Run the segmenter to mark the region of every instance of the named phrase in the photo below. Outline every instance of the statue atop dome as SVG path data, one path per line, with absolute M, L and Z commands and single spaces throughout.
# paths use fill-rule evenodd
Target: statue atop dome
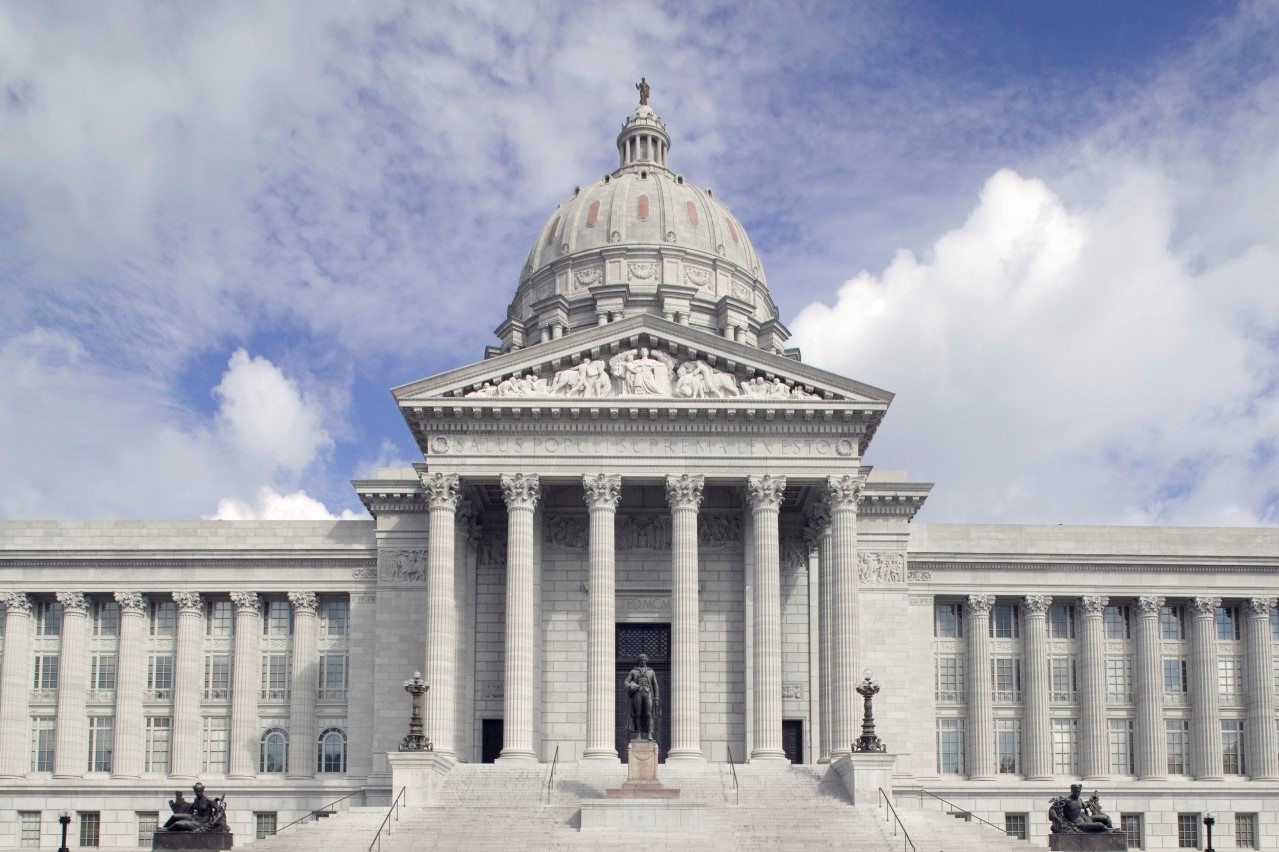
M 646 83 L 646 78 L 642 77 L 640 82 L 634 85 L 639 92 L 640 96 L 639 104 L 642 106 L 648 105 L 648 101 L 651 90 L 651 87 Z

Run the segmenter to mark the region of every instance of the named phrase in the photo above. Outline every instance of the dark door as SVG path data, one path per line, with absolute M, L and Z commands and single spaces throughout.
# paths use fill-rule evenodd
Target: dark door
M 671 705 L 671 624 L 639 624 L 629 623 L 616 625 L 616 746 L 622 762 L 627 761 L 627 744 L 631 737 L 628 728 L 630 709 L 629 696 L 624 686 L 627 675 L 638 663 L 639 654 L 644 653 L 649 656 L 649 665 L 657 675 L 660 693 L 660 705 L 656 728 L 659 748 L 659 761 L 663 761 L 670 747 L 671 729 L 670 709 Z
M 482 755 L 481 759 L 483 763 L 494 763 L 500 755 L 503 746 L 504 726 L 504 719 L 482 719 Z
M 794 764 L 803 764 L 803 721 L 798 719 L 783 720 L 782 727 L 782 747 L 787 758 Z

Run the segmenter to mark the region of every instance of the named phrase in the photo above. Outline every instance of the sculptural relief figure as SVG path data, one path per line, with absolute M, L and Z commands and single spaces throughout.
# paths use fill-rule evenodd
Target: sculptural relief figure
M 1049 812 L 1052 833 L 1092 833 L 1117 831 L 1113 826 L 1110 818 L 1101 812 L 1099 799 L 1096 792 L 1086 804 L 1082 799 L 1082 785 L 1072 784 L 1069 797 L 1057 797 L 1051 801 Z M 1097 815 L 1090 813 L 1089 808 L 1095 800 Z
M 605 361 L 584 358 L 577 366 L 556 372 L 548 391 L 552 395 L 576 397 L 600 397 L 613 395 L 612 380 L 607 372 Z
M 655 720 L 660 711 L 660 693 L 656 673 L 648 666 L 649 658 L 647 654 L 639 654 L 639 665 L 631 670 L 626 678 L 625 685 L 631 704 L 630 720 L 628 730 L 636 735 L 633 739 L 654 740 L 656 727 Z
M 647 347 L 621 353 L 610 360 L 609 365 L 613 375 L 621 380 L 624 393 L 629 395 L 648 396 L 669 396 L 671 392 L 671 377 L 674 370 L 674 360 L 664 353 L 650 351 Z
M 740 396 L 741 392 L 734 377 L 730 374 L 716 370 L 704 361 L 685 361 L 679 368 L 673 392 L 676 397 L 687 398 L 723 398 Z
M 192 787 L 196 797 L 188 803 L 179 790 L 175 795 L 175 799 L 168 802 L 173 814 L 160 830 L 179 832 L 199 832 L 228 831 L 225 816 L 224 797 L 210 799 L 206 797 L 204 785 L 198 782 Z

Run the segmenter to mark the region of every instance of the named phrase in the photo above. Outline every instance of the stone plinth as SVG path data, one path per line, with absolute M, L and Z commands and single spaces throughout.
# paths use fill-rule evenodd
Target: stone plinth
M 876 752 L 855 752 L 835 760 L 831 766 L 839 775 L 853 803 L 857 805 L 872 805 L 877 803 L 880 789 L 891 795 L 892 791 L 892 777 L 896 763 L 896 755 Z
M 387 756 L 392 770 L 392 798 L 399 794 L 400 788 L 406 788 L 402 804 L 415 807 L 434 805 L 436 795 L 445 775 L 457 764 L 452 757 L 426 751 L 406 751 L 402 752 L 388 752 Z
M 644 799 L 600 799 L 583 801 L 581 809 L 581 832 L 613 831 L 620 834 L 626 832 L 669 833 L 689 833 L 703 831 L 705 806 L 698 803 Z M 670 791 L 678 795 L 679 791 Z
M 152 850 L 197 850 L 201 852 L 205 850 L 229 850 L 233 848 L 233 833 L 226 832 L 156 831 L 153 835 Z
M 605 798 L 614 800 L 633 799 L 674 799 L 680 796 L 680 790 L 663 786 L 658 779 L 658 745 L 652 741 L 632 741 L 628 746 L 628 778 L 621 788 L 610 788 L 605 791 Z
M 1049 849 L 1061 852 L 1110 852 L 1114 850 L 1120 852 L 1127 849 L 1126 835 L 1122 831 L 1099 833 L 1067 833 L 1051 834 L 1049 838 Z

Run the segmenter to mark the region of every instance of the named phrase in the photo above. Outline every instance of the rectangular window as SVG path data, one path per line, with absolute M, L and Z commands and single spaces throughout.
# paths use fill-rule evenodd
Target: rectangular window
M 964 720 L 952 718 L 937 719 L 938 757 L 938 772 L 960 774 L 964 772 Z
M 204 717 L 202 725 L 203 731 L 203 741 L 202 770 L 207 773 L 220 774 L 225 774 L 227 767 L 229 748 L 229 719 L 225 717 Z
M 138 831 L 138 847 L 150 850 L 153 844 L 153 835 L 158 830 L 159 822 L 159 812 L 149 812 L 136 812 Z
M 1020 662 L 1019 658 L 1008 656 L 1001 656 L 991 658 L 991 671 L 993 700 L 1002 703 L 1014 703 L 1020 701 Z
M 147 683 L 150 699 L 162 701 L 171 700 L 173 685 L 173 656 L 169 654 L 151 654 L 148 661 L 148 679 Z
M 957 603 L 940 603 L 935 605 L 935 636 L 939 638 L 963 638 L 962 605 Z
M 1270 624 L 1272 641 L 1279 641 L 1279 609 L 1272 607 L 1269 611 L 1269 620 Z
M 79 846 L 84 847 L 90 847 L 97 848 L 100 844 L 100 812 L 78 812 L 79 824 Z
M 276 828 L 277 816 L 275 812 L 254 812 L 255 830 L 256 839 L 263 839 L 274 836 L 276 832 Z
M 995 720 L 995 744 L 997 771 L 1002 774 L 1020 774 L 1020 720 L 1012 719 Z
M 1254 813 L 1236 813 L 1235 818 L 1235 844 L 1237 848 L 1246 849 L 1260 849 L 1258 826 L 1258 815 Z
M 285 654 L 264 654 L 262 658 L 260 701 L 289 701 L 290 691 L 289 655 Z
M 213 600 L 206 605 L 206 635 L 223 637 L 232 635 L 233 629 L 233 611 L 232 602 L 228 600 Z
M 20 833 L 20 848 L 27 849 L 27 848 L 36 849 L 40 848 L 41 825 L 41 811 L 19 811 Z
M 1075 657 L 1065 656 L 1050 656 L 1048 660 L 1050 695 L 1050 700 L 1054 702 L 1072 702 L 1076 701 L 1077 681 L 1077 666 Z
M 54 767 L 54 761 L 56 737 L 56 717 L 50 716 L 41 716 L 32 718 L 32 747 L 31 770 L 35 772 L 52 772 Z
M 1165 724 L 1166 734 L 1167 770 L 1169 774 L 1188 774 L 1189 736 L 1189 721 L 1184 719 L 1166 719 Z
M 1134 724 L 1132 719 L 1108 719 L 1110 766 L 1110 774 L 1115 775 L 1135 775 L 1134 754 Z
M 1163 692 L 1168 693 L 1178 694 L 1187 692 L 1188 679 L 1187 674 L 1187 664 L 1185 660 L 1180 658 L 1163 658 Z
M 1184 611 L 1182 606 L 1165 606 L 1160 608 L 1160 615 L 1161 639 L 1167 641 L 1181 641 L 1185 639 L 1184 622 Z
M 1200 849 L 1199 833 L 1200 815 L 1196 813 L 1182 813 L 1177 816 L 1178 848 L 1187 848 Z
M 283 637 L 290 635 L 292 631 L 292 609 L 289 601 L 274 600 L 266 602 L 266 612 L 263 621 L 264 635 Z
M 111 772 L 114 737 L 114 718 L 109 716 L 90 716 L 89 724 L 88 772 Z
M 1130 814 L 1121 814 L 1120 821 L 1120 826 L 1126 837 L 1128 849 L 1144 849 L 1144 820 L 1142 814 Z
M 59 683 L 59 657 L 55 654 L 43 654 L 34 656 L 34 669 L 33 688 L 45 690 L 57 690 Z
M 324 634 L 330 636 L 346 636 L 348 629 L 348 602 L 344 600 L 329 600 L 324 602 L 321 608 L 321 629 Z
M 1216 631 L 1218 640 L 1232 641 L 1240 639 L 1240 631 L 1239 608 L 1234 606 L 1216 607 L 1215 613 Z
M 936 700 L 940 702 L 959 703 L 965 700 L 964 662 L 962 657 L 958 655 L 938 655 L 936 659 L 937 670 L 936 679 Z
M 224 701 L 229 699 L 231 690 L 232 657 L 228 654 L 219 653 L 217 654 L 206 654 L 205 659 L 204 686 L 204 701 Z
M 1023 813 L 1021 814 L 1005 813 L 1005 829 L 1006 835 L 1021 840 L 1027 840 L 1028 819 L 1028 815 Z
M 1243 749 L 1244 727 L 1243 719 L 1222 720 L 1222 739 L 1223 773 L 1233 775 L 1245 775 L 1245 765 Z
M 345 701 L 347 697 L 347 677 L 348 673 L 347 658 L 346 653 L 330 653 L 321 655 L 319 659 L 319 700 L 324 701 Z
M 990 638 L 1003 638 L 1010 639 L 1019 637 L 1019 606 L 1012 604 L 998 604 L 992 607 L 990 618 Z
M 1279 657 L 1277 657 L 1272 660 L 1272 686 L 1276 695 L 1279 695 Z
M 1219 696 L 1226 700 L 1221 703 L 1237 703 L 1241 689 L 1239 660 L 1233 657 L 1219 657 L 1217 663 L 1218 686 Z
M 150 635 L 161 637 L 173 637 L 176 633 L 176 603 L 172 601 L 152 601 L 150 605 Z
M 94 654 L 91 659 L 91 665 L 90 688 L 96 690 L 114 690 L 116 686 L 116 671 L 117 659 L 114 653 L 107 654 Z
M 106 637 L 119 636 L 120 607 L 118 602 L 98 600 L 94 602 L 93 615 L 93 635 Z
M 1075 639 L 1075 610 L 1073 605 L 1059 604 L 1050 606 L 1048 613 L 1048 634 L 1050 639 Z
M 1106 682 L 1107 702 L 1112 703 L 1132 703 L 1131 665 L 1130 660 L 1127 656 L 1107 656 L 1105 660 L 1106 670 Z
M 1052 718 L 1051 723 L 1051 730 L 1054 766 L 1054 773 L 1072 775 L 1077 774 L 1077 755 L 1079 750 L 1078 723 L 1076 719 L 1070 718 Z
M 36 607 L 35 627 L 37 636 L 60 636 L 61 632 L 63 609 L 62 604 L 56 601 L 40 601 Z
M 170 770 L 171 735 L 172 721 L 170 717 L 164 716 L 148 716 L 146 722 L 145 771 L 150 772 L 167 774 Z
M 1106 638 L 1113 640 L 1123 640 L 1131 638 L 1130 610 L 1129 606 L 1107 606 L 1104 611 L 1104 625 Z

